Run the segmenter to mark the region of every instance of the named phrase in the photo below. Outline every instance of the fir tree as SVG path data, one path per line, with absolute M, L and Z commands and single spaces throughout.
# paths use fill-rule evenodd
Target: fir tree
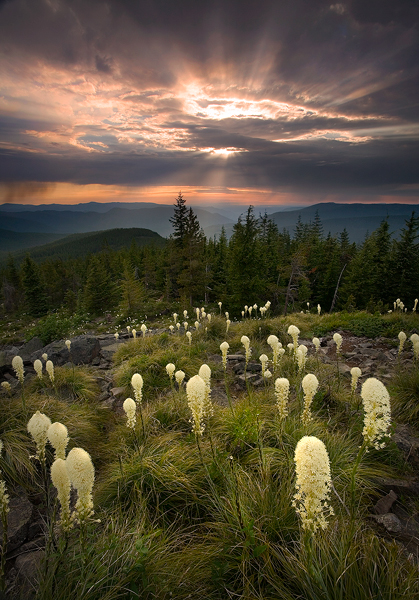
M 44 315 L 48 312 L 47 296 L 46 295 L 45 286 L 41 278 L 38 267 L 28 254 L 22 264 L 22 281 L 24 294 L 27 307 L 29 314 L 34 317 L 38 317 Z

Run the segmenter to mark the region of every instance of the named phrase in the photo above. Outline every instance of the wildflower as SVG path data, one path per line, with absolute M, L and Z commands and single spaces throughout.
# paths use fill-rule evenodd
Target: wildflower
M 261 361 L 262 367 L 262 372 L 263 374 L 266 369 L 266 367 L 269 359 L 268 358 L 266 354 L 262 354 L 261 356 L 260 354 L 259 360 Z
M 285 419 L 288 414 L 287 402 L 289 394 L 289 380 L 286 378 L 277 378 L 275 382 L 275 394 L 280 417 L 281 419 Z
M 268 300 L 265 305 L 265 308 L 268 310 L 270 308 L 271 304 L 272 303 Z
M 189 345 L 191 345 L 192 337 L 192 335 L 190 331 L 188 331 L 186 332 L 186 336 L 188 339 Z
M 94 482 L 94 467 L 90 456 L 86 451 L 81 448 L 73 448 L 69 453 L 66 460 L 67 471 L 72 484 L 77 491 L 78 497 L 75 508 L 79 522 L 83 522 L 89 518 L 93 513 L 93 507 L 92 490 Z
M 42 379 L 42 375 L 43 367 L 42 362 L 38 359 L 36 359 L 33 364 L 35 370 L 38 378 L 41 379 Z
M 336 353 L 339 354 L 340 354 L 340 350 L 342 345 L 342 337 L 339 333 L 335 333 L 333 336 L 333 339 L 336 344 Z
M 223 302 L 219 301 L 218 304 L 220 310 L 221 312 L 222 303 Z
M 133 328 L 132 331 L 133 338 L 136 339 L 136 334 L 137 332 L 135 328 Z
M 272 377 L 272 374 L 270 370 L 266 370 L 262 372 L 263 377 L 266 379 L 268 379 Z
M 213 406 L 210 399 L 211 393 L 210 380 L 211 382 L 211 369 L 207 364 L 203 364 L 200 368 L 198 374 L 203 380 L 205 383 L 206 388 L 205 391 L 205 398 L 204 402 L 203 413 L 205 417 L 209 417 L 213 415 L 214 411 Z
M 298 368 L 299 372 L 303 371 L 305 367 L 307 356 L 308 348 L 304 345 L 299 345 L 296 352 L 296 356 L 298 365 Z
M 287 344 L 287 347 L 291 355 L 294 351 L 294 345 L 292 342 Z
M 202 319 L 205 319 L 207 315 L 205 311 L 203 310 L 202 309 L 201 315 Z
M 212 317 L 210 313 L 207 315 L 208 323 L 212 323 L 211 322 Z
M 38 410 L 30 419 L 27 425 L 27 429 L 30 434 L 34 440 L 37 447 L 36 456 L 42 463 L 45 458 L 45 448 L 47 441 L 47 434 L 48 430 L 51 425 L 51 421 L 46 415 L 42 413 Z
M 144 338 L 147 331 L 148 330 L 146 325 L 143 323 L 141 326 L 141 331 Z
M 142 395 L 143 379 L 141 375 L 137 373 L 134 373 L 131 379 L 131 384 L 133 388 L 136 402 L 137 402 L 140 406 L 142 402 Z
M 317 377 L 313 374 L 307 374 L 302 381 L 302 386 L 304 394 L 304 408 L 303 413 L 301 418 L 304 425 L 307 425 L 312 419 L 310 407 L 314 396 L 317 390 L 319 383 Z
M 127 427 L 134 429 L 136 421 L 136 405 L 135 401 L 131 398 L 127 398 L 124 402 L 123 404 L 123 408 L 127 416 Z
M 331 489 L 331 479 L 329 458 L 324 442 L 313 436 L 305 436 L 299 440 L 296 447 L 294 459 L 296 467 L 296 493 L 292 504 L 301 519 L 303 528 L 314 533 L 318 528 L 325 529 L 327 525 L 327 517 L 334 514 L 333 509 L 328 505 Z
M 224 341 L 220 346 L 220 349 L 222 353 L 222 361 L 224 369 L 226 369 L 227 363 L 227 355 L 229 347 L 229 346 L 228 342 Z
M 317 310 L 319 317 L 321 313 L 321 307 L 319 303 L 317 306 Z
M 418 302 L 418 298 L 416 298 L 414 302 L 414 306 L 412 310 L 414 312 L 416 312 Z
M 166 366 L 166 371 L 169 376 L 170 380 L 172 381 L 175 370 L 175 365 L 172 363 L 168 363 Z
M 46 362 L 48 359 L 48 355 L 47 353 L 43 353 L 42 356 L 43 360 Z
M 242 317 L 243 319 L 245 314 L 244 312 L 245 311 L 241 311 Z
M 291 336 L 293 340 L 293 344 L 294 352 L 296 352 L 298 344 L 298 337 L 300 333 L 300 331 L 296 326 L 292 325 L 290 325 L 288 329 L 288 334 Z
M 382 440 L 386 435 L 391 422 L 390 409 L 390 397 L 388 392 L 384 385 L 380 381 L 375 378 L 369 378 L 363 384 L 361 390 L 361 395 L 365 412 L 363 433 L 364 441 L 367 446 L 374 446 L 377 450 L 382 448 L 386 445 Z
M 178 315 L 177 313 L 173 313 L 173 317 L 175 325 L 177 324 L 177 319 Z
M 228 333 L 231 322 L 228 318 L 226 321 L 226 333 Z
M 181 325 L 178 321 L 176 324 L 176 326 L 179 332 L 179 330 Z
M 190 379 L 186 385 L 186 390 L 189 408 L 191 409 L 192 415 L 191 421 L 193 425 L 192 431 L 197 435 L 202 435 L 205 427 L 203 422 L 205 401 L 206 385 L 203 379 L 198 374 Z
M 272 350 L 274 347 L 279 341 L 277 337 L 277 336 L 272 334 L 267 339 L 267 343 L 271 346 Z
M 194 325 L 196 330 L 198 330 L 200 326 L 200 323 L 197 321 L 195 321 Z
M 65 459 L 65 453 L 67 445 L 69 440 L 67 427 L 59 422 L 55 422 L 49 426 L 47 432 L 47 436 L 49 441 L 53 447 L 55 451 L 55 458 Z
M 69 531 L 72 527 L 73 524 L 71 519 L 70 510 L 70 498 L 71 482 L 67 470 L 66 461 L 61 458 L 56 458 L 51 467 L 51 479 L 53 484 L 57 490 L 57 495 L 61 508 L 61 526 L 64 531 Z
M 320 347 L 320 342 L 319 338 L 315 337 L 313 337 L 312 341 L 315 347 L 316 351 L 316 354 L 319 351 Z
M 118 340 L 119 336 L 119 333 L 117 332 L 114 334 L 115 340 Z
M 185 333 L 188 329 L 188 322 L 185 321 L 183 324 L 185 331 Z
M 65 344 L 69 352 L 70 352 L 71 344 L 71 342 L 68 338 L 65 342 Z
M 357 386 L 358 380 L 362 373 L 361 369 L 358 367 L 354 367 L 350 370 L 351 376 L 351 389 L 352 393 L 354 393 Z
M 12 360 L 12 366 L 20 383 L 23 385 L 24 379 L 24 367 L 22 358 L 19 356 L 15 356 Z
M 246 315 L 248 311 L 248 307 L 246 304 L 244 307 L 244 312 Z
M 403 347 L 405 342 L 407 338 L 406 334 L 402 331 L 398 334 L 399 343 L 399 347 L 398 354 L 399 354 L 403 351 Z
M 198 321 L 200 317 L 200 309 L 198 308 L 194 309 L 196 310 L 196 317 Z
M 174 326 L 172 325 L 170 325 L 169 328 L 171 332 L 172 334 L 174 330 Z
M 180 387 L 185 377 L 185 373 L 181 370 L 177 370 L 175 374 L 175 378 L 178 385 Z
M 7 392 L 10 393 L 11 391 L 11 386 L 9 382 L 7 381 L 3 381 L 1 384 L 2 388 Z
M 127 326 L 128 335 L 130 333 L 131 327 L 129 326 Z
M 247 364 L 251 355 L 250 342 L 249 338 L 247 336 L 243 335 L 241 338 L 241 342 L 243 345 L 245 349 L 245 353 L 246 365 L 247 368 Z
M 249 315 L 250 318 L 252 313 L 253 308 L 251 305 L 248 309 Z
M 412 342 L 413 348 L 414 358 L 417 359 L 419 358 L 419 335 L 415 333 L 410 336 L 410 341 Z
M 183 313 L 184 319 L 187 319 L 188 318 L 188 314 L 187 310 L 184 310 Z
M 54 366 L 51 360 L 48 360 L 46 363 L 46 370 L 49 376 L 51 382 L 54 383 L 55 378 L 54 371 Z

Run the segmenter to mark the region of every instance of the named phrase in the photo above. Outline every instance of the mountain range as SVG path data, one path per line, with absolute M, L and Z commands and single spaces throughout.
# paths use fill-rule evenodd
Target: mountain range
M 113 229 L 134 228 L 148 229 L 166 238 L 174 231 L 169 220 L 173 215 L 173 206 L 145 202 L 131 203 L 102 203 L 90 202 L 85 204 L 71 205 L 40 205 L 6 204 L 0 205 L 0 251 L 7 252 L 22 250 L 52 242 L 70 234 L 97 232 Z M 278 226 L 280 230 L 287 229 L 292 235 L 299 217 L 304 224 L 313 221 L 317 212 L 322 222 L 324 233 L 335 235 L 346 229 L 352 242 L 362 242 L 366 235 L 377 229 L 383 219 L 388 218 L 390 229 L 397 238 L 406 220 L 418 206 L 410 204 L 353 204 L 319 203 L 314 205 L 291 210 L 273 206 L 268 210 L 269 216 Z M 221 205 L 219 211 L 208 207 L 203 208 L 194 206 L 193 209 L 205 233 L 209 237 L 220 234 L 222 226 L 230 237 L 235 221 L 231 217 L 233 212 L 226 213 Z M 259 215 L 260 207 L 255 206 L 255 214 Z

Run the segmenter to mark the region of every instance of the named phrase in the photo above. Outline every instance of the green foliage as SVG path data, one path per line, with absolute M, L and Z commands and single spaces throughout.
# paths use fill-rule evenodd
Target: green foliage
M 74 315 L 71 317 L 61 312 L 59 313 L 52 313 L 38 320 L 38 322 L 27 331 L 25 336 L 27 341 L 28 341 L 34 337 L 39 337 L 45 346 L 53 341 L 62 339 L 67 337 L 79 326 L 83 323 L 83 315 Z

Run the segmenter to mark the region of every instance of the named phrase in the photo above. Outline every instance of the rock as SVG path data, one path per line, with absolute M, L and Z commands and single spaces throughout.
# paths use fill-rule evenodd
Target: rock
M 256 382 L 261 380 L 261 379 L 257 373 L 251 374 L 252 373 L 247 373 L 238 376 L 237 381 L 238 386 L 242 388 L 246 388 L 246 382 L 253 384 Z
M 380 477 L 375 479 L 378 487 L 385 491 L 390 492 L 392 489 L 398 496 L 403 495 L 419 495 L 419 482 L 413 479 L 395 479 L 383 477 Z
M 409 425 L 397 425 L 394 433 L 392 438 L 398 447 L 406 456 L 406 460 L 416 466 L 419 466 L 419 439 L 412 435 Z
M 68 362 L 69 358 L 76 365 L 87 364 L 91 364 L 94 359 L 100 355 L 100 344 L 98 338 L 92 335 L 81 335 L 71 339 L 71 347 L 70 354 L 63 340 L 51 343 L 42 349 L 32 354 L 31 361 L 41 358 L 43 353 L 48 353 L 48 359 L 52 361 L 54 365 L 61 366 Z
M 33 353 L 43 348 L 43 344 L 41 338 L 35 337 L 28 342 L 22 346 L 19 350 L 19 354 L 24 362 L 30 362 L 31 356 Z
M 15 566 L 17 573 L 15 585 L 19 590 L 19 596 L 21 599 L 30 600 L 31 598 L 35 598 L 38 578 L 38 575 L 42 560 L 45 554 L 44 550 L 39 550 L 19 555 L 16 559 Z
M 389 513 L 390 510 L 393 504 L 398 498 L 397 494 L 393 490 L 389 490 L 391 491 L 385 496 L 381 498 L 377 502 L 374 507 L 374 510 L 377 515 L 383 515 Z
M 245 361 L 245 356 L 240 354 L 236 354 L 234 355 L 227 355 L 227 360 L 230 361 Z
M 123 396 L 126 394 L 125 389 L 125 387 L 114 387 L 116 388 L 111 388 L 110 393 L 116 398 Z
M 339 372 L 342 374 L 346 374 L 350 373 L 351 368 L 347 365 L 343 363 L 339 363 Z
M 253 362 L 249 362 L 247 366 L 247 371 L 251 372 L 252 373 L 258 373 L 262 371 L 262 365 L 259 363 Z
M 378 523 L 384 526 L 387 531 L 392 534 L 396 534 L 402 532 L 402 524 L 399 518 L 395 514 L 391 513 L 376 515 L 372 515 L 372 518 Z
M 33 512 L 33 506 L 26 496 L 24 494 L 22 489 L 22 494 L 17 497 L 11 497 L 9 503 L 9 512 L 7 516 L 8 530 L 7 554 L 11 552 L 20 546 L 26 541 Z M 0 521 L 0 547 L 2 543 L 3 527 Z
M 245 368 L 244 362 L 239 362 L 241 363 L 234 364 L 232 369 L 235 374 L 240 374 L 244 373 L 244 366 Z
M 6 371 L 10 371 L 14 373 L 12 366 L 12 361 L 14 357 L 19 354 L 19 348 L 14 346 L 9 346 L 3 348 L 0 352 L 0 373 L 5 373 Z

